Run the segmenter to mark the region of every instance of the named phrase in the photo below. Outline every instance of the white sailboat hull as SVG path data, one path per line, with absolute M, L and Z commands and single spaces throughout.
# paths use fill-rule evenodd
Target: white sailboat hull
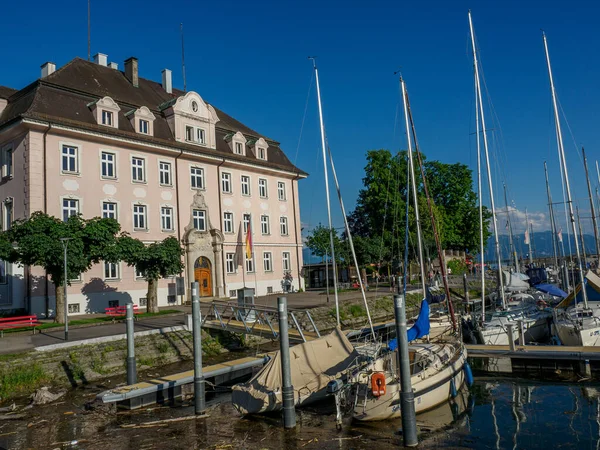
M 550 328 L 548 322 L 548 320 L 552 317 L 548 315 L 547 317 L 542 317 L 537 320 L 536 321 L 523 319 L 523 325 L 525 333 L 525 343 L 528 344 L 532 342 L 540 342 L 549 339 L 550 335 Z M 489 327 L 485 327 L 481 331 L 485 345 L 508 345 L 509 341 L 506 326 L 491 326 Z M 518 326 L 518 322 L 515 322 L 513 328 L 513 334 L 514 342 L 518 344 L 519 331 Z
M 375 421 L 401 417 L 400 393 L 401 389 L 399 380 L 390 370 L 385 370 L 383 358 L 381 358 L 374 362 L 373 370 L 368 373 L 363 374 L 365 379 L 361 383 L 354 408 L 353 419 L 360 421 Z M 416 413 L 420 413 L 431 409 L 447 401 L 452 398 L 453 391 L 458 391 L 464 383 L 464 372 L 463 368 L 466 361 L 466 351 L 462 345 L 458 351 L 449 362 L 438 368 L 432 367 L 411 376 L 412 386 L 416 396 L 414 401 Z M 386 394 L 377 397 L 372 394 L 370 384 L 370 373 L 385 372 L 386 376 Z M 446 346 L 451 344 L 441 344 L 437 347 Z

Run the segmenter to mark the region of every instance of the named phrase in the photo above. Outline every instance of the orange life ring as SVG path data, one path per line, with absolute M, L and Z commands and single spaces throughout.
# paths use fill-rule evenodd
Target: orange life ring
M 386 382 L 384 373 L 380 372 L 375 372 L 371 377 L 371 381 L 372 393 L 375 397 L 379 397 L 386 394 Z

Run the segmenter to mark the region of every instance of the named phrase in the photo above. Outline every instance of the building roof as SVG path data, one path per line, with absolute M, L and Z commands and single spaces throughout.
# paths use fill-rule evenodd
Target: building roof
M 0 86 L 0 98 L 8 98 L 8 104 L 0 116 L 0 127 L 23 118 L 29 118 L 119 136 L 176 148 L 204 155 L 218 156 L 262 166 L 294 172 L 300 175 L 308 175 L 292 164 L 281 149 L 279 143 L 253 130 L 212 105 L 220 119 L 216 125 L 216 150 L 177 141 L 160 109 L 161 106 L 185 94 L 182 90 L 173 89 L 173 94 L 167 93 L 159 83 L 139 77 L 139 86 L 135 88 L 126 77 L 124 72 L 81 59 L 76 58 L 48 76 L 33 83 L 19 91 L 6 87 Z M 268 161 L 257 159 L 249 147 L 244 155 L 234 154 L 225 139 L 226 135 L 240 131 L 249 140 L 263 138 L 268 144 Z M 110 97 L 121 107 L 117 130 L 98 125 L 88 105 L 106 96 Z M 136 133 L 125 114 L 132 109 L 136 109 L 144 105 L 151 110 L 156 117 L 153 136 L 147 136 Z

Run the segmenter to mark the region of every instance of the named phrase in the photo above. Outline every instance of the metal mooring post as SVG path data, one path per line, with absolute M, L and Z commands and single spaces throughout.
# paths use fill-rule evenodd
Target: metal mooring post
M 132 385 L 137 383 L 137 375 L 135 354 L 134 331 L 134 317 L 133 304 L 129 302 L 126 306 L 126 324 L 127 346 L 127 384 Z
M 465 272 L 463 275 L 463 282 L 464 294 L 465 302 L 467 306 L 466 305 L 466 309 L 468 313 L 470 308 L 469 303 L 469 293 L 467 279 L 467 275 Z
M 402 433 L 405 447 L 413 447 L 418 445 L 416 421 L 416 416 L 414 400 L 414 393 L 412 389 L 410 367 L 407 330 L 404 295 L 394 295 L 396 338 L 398 343 L 397 356 L 400 373 L 401 391 L 400 395 L 401 405 Z
M 199 415 L 205 413 L 205 386 L 202 368 L 202 354 L 201 331 L 201 316 L 199 294 L 199 282 L 191 282 L 192 300 L 193 339 L 194 359 L 194 398 L 195 414 Z
M 296 416 L 294 402 L 294 390 L 292 385 L 291 376 L 289 345 L 287 303 L 286 297 L 278 297 L 279 330 L 281 359 L 282 381 L 283 418 L 284 428 L 288 429 L 296 427 Z
M 523 320 L 518 320 L 519 332 L 519 338 L 518 336 L 520 346 L 524 346 L 525 344 L 525 333 L 524 324 Z
M 507 324 L 506 327 L 508 339 L 508 342 L 510 351 L 515 351 L 515 342 L 513 330 L 513 324 Z

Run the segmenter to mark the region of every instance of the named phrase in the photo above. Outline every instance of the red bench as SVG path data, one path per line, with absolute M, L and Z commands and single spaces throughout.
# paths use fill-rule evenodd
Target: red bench
M 5 329 L 29 328 L 33 328 L 33 332 L 35 335 L 35 327 L 41 324 L 36 315 L 30 316 L 24 316 L 4 318 L 0 318 L 0 336 L 3 337 L 3 333 Z
M 105 314 L 112 317 L 114 322 L 117 318 L 121 317 L 125 317 L 127 309 L 126 305 L 122 305 L 124 306 L 110 307 L 105 309 Z M 134 317 L 135 319 L 135 315 L 140 314 L 139 308 L 138 305 L 133 305 L 133 309 Z

